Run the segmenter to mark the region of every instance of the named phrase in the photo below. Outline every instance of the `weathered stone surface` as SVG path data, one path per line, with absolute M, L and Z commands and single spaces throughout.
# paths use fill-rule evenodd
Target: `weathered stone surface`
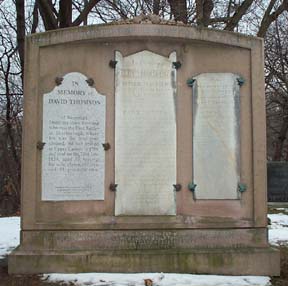
M 104 151 L 101 144 L 105 142 L 105 96 L 99 94 L 94 88 L 89 86 L 84 75 L 75 72 L 65 75 L 63 80 L 58 79 L 58 84 L 52 92 L 44 95 L 43 100 L 43 137 L 42 141 L 45 143 L 42 153 L 42 200 L 50 200 L 54 201 L 69 200 L 104 200 L 104 194 L 105 160 Z
M 206 73 L 195 77 L 196 81 L 193 90 L 193 180 L 197 184 L 196 193 L 196 199 L 238 199 L 237 187 L 240 177 L 239 171 L 240 149 L 239 120 L 240 116 L 240 100 L 239 85 L 237 81 L 238 76 L 230 73 Z
M 177 178 L 183 189 L 177 193 L 177 211 L 180 218 L 184 215 L 213 216 L 217 221 L 219 217 L 231 217 L 234 221 L 240 218 L 241 222 L 236 226 L 246 224 L 262 227 L 266 225 L 265 188 L 266 161 L 265 154 L 265 111 L 263 89 L 262 43 L 261 39 L 207 29 L 198 29 L 194 27 L 181 27 L 151 24 L 131 24 L 127 25 L 104 25 L 88 26 L 37 34 L 27 38 L 28 53 L 24 112 L 30 116 L 24 116 L 23 153 L 23 184 L 22 188 L 23 208 L 23 228 L 40 229 L 39 222 L 43 221 L 48 229 L 58 223 L 58 227 L 88 228 L 86 223 L 73 224 L 77 221 L 90 221 L 89 228 L 108 228 L 106 216 L 114 214 L 114 193 L 109 192 L 109 184 L 114 181 L 114 125 L 115 121 L 114 70 L 107 65 L 113 57 L 116 49 L 126 56 L 145 49 L 167 56 L 173 51 L 177 51 L 177 59 L 183 64 L 177 73 Z M 35 147 L 42 134 L 39 127 L 42 120 L 41 95 L 52 90 L 54 77 L 76 70 L 94 78 L 98 90 L 107 95 L 106 137 L 112 148 L 106 154 L 106 171 L 105 176 L 106 188 L 105 201 L 59 202 L 39 203 L 41 165 L 39 153 Z M 186 80 L 193 75 L 208 71 L 219 72 L 227 71 L 242 75 L 247 80 L 241 89 L 244 95 L 241 99 L 241 175 L 250 188 L 239 200 L 218 200 L 193 202 L 191 194 L 186 188 L 192 173 L 192 144 L 191 89 L 187 87 Z M 142 216 L 137 227 L 157 228 L 158 223 L 148 225 L 143 223 Z M 214 219 L 210 219 L 209 226 L 213 225 Z M 124 227 L 129 228 L 129 222 Z M 193 226 L 197 227 L 198 221 Z
M 260 247 L 267 247 L 267 229 L 224 229 L 220 230 L 204 229 L 202 230 L 197 229 L 193 230 L 128 230 L 120 231 L 122 230 L 113 231 L 109 230 L 103 231 L 94 231 L 90 230 L 84 231 L 22 231 L 22 247 L 26 250 L 82 250 L 119 250 L 123 249 L 132 250 L 166 249 L 215 248 L 223 248 Z
M 91 272 L 123 272 L 127 273 L 144 272 L 191 273 L 234 275 L 261 275 L 276 276 L 280 274 L 279 268 L 280 258 L 279 251 L 271 248 L 255 248 L 225 249 L 221 248 L 215 249 L 202 249 L 178 250 L 137 250 L 107 251 L 55 251 L 43 251 L 39 252 L 29 251 L 29 252 L 19 249 L 11 253 L 8 258 L 9 270 L 9 274 L 34 273 L 68 273 Z
M 116 76 L 115 87 L 116 91 L 115 156 L 115 181 L 118 185 L 116 194 L 115 215 L 175 215 L 176 211 L 175 197 L 172 185 L 176 183 L 176 126 L 175 89 L 176 71 L 172 66 L 172 62 L 176 60 L 176 53 L 172 53 L 169 58 L 147 51 L 144 51 L 125 57 L 116 51 Z

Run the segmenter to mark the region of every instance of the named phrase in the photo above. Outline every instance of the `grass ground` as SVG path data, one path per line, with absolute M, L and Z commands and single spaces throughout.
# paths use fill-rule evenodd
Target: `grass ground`
M 282 213 L 288 215 L 288 206 L 284 207 L 281 207 L 281 205 L 279 205 L 275 207 L 271 206 L 269 208 L 268 213 L 271 214 L 275 214 Z

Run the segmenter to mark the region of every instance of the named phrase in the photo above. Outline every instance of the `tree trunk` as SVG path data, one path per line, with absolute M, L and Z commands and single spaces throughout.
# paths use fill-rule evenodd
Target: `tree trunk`
M 159 15 L 160 9 L 160 0 L 154 0 L 153 3 L 153 14 L 158 15 Z
M 16 17 L 17 25 L 17 38 L 18 50 L 20 61 L 22 73 L 21 72 L 22 84 L 23 86 L 24 75 L 23 70 L 24 72 L 24 51 L 25 31 L 25 1 L 23 0 L 16 0 L 15 5 L 16 3 L 16 7 L 17 19 Z
M 197 25 L 200 26 L 208 27 L 210 21 L 211 15 L 211 13 L 214 7 L 213 0 L 196 0 L 196 13 Z
M 72 22 L 72 0 L 60 0 L 59 7 L 59 27 L 61 28 L 70 27 Z
M 58 28 L 57 19 L 53 10 L 52 4 L 51 0 L 38 0 L 39 2 L 39 9 L 46 31 L 56 29 Z
M 170 5 L 171 11 L 174 16 L 174 19 L 177 21 L 182 21 L 183 23 L 187 23 L 187 5 L 186 0 L 168 0 L 168 1 Z
M 284 142 L 286 138 L 286 136 L 288 129 L 288 116 L 286 115 L 283 119 L 283 121 L 279 135 L 275 144 L 275 150 L 273 158 L 273 161 L 280 161 L 282 156 Z

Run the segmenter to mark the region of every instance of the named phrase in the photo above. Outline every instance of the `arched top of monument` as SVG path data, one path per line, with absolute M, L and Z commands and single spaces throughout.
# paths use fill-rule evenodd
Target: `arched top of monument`
M 107 24 L 102 24 L 61 29 L 31 35 L 27 37 L 28 42 L 40 46 L 44 46 L 83 41 L 103 41 L 124 40 L 143 39 L 147 38 L 152 39 L 163 39 L 169 41 L 169 40 L 207 42 L 250 49 L 258 45 L 262 46 L 263 42 L 262 38 L 255 37 L 233 32 L 208 28 L 202 28 L 185 24 L 182 22 L 170 20 L 165 20 L 155 15 L 141 15 L 132 19 L 115 21 Z

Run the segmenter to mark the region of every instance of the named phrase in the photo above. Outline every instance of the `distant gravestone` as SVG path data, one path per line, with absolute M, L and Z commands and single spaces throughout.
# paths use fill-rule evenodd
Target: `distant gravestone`
M 271 202 L 288 202 L 288 163 L 286 162 L 268 162 L 267 165 L 268 188 L 268 201 Z
M 43 143 L 44 143 L 42 155 L 42 200 L 58 201 L 73 200 L 104 200 L 104 169 L 105 165 L 104 158 L 104 151 L 102 145 L 105 141 L 105 97 L 97 93 L 96 90 L 88 85 L 86 77 L 79 73 L 68 73 L 58 84 L 52 92 L 44 95 L 43 108 Z

